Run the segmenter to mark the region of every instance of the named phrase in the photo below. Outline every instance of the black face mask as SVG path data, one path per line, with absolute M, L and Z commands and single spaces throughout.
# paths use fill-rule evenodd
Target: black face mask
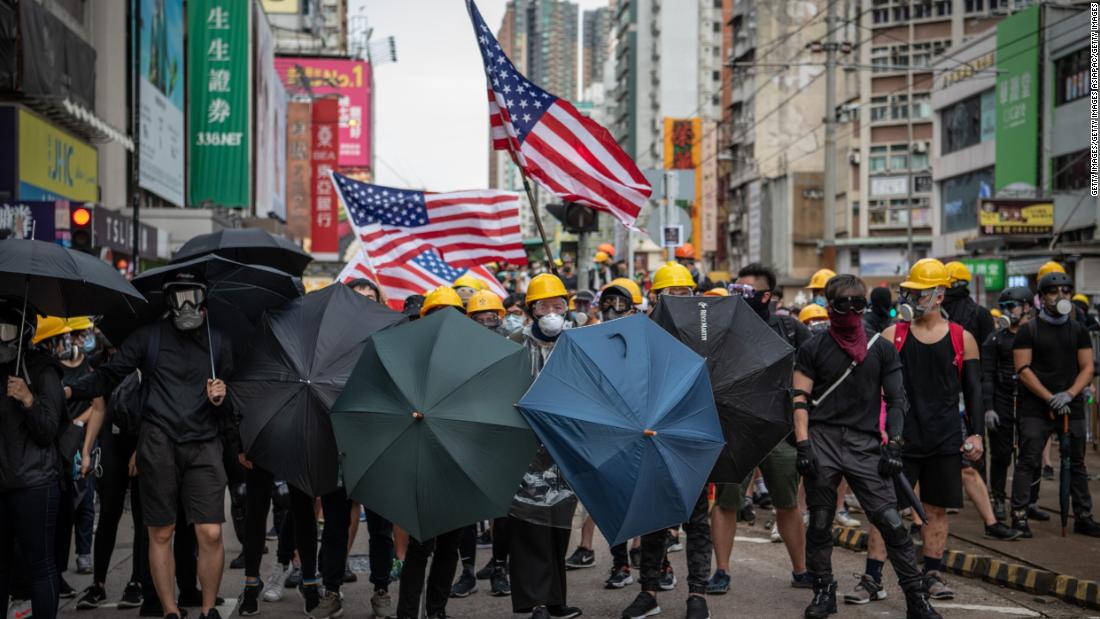
M 755 295 L 751 298 L 745 298 L 746 303 L 763 319 L 767 320 L 770 314 L 770 302 L 763 299 L 763 295 Z

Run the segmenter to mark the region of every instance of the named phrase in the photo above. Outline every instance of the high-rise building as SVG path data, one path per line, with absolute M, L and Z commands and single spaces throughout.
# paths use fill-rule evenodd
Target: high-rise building
M 344 55 L 348 54 L 347 0 L 302 0 L 296 3 L 278 2 L 261 2 L 272 26 L 277 53 L 286 54 Z
M 582 53 L 582 93 L 586 93 L 591 86 L 602 83 L 604 79 L 604 66 L 610 54 L 609 46 L 611 35 L 611 31 L 615 8 L 615 1 L 610 6 L 584 12 L 582 26 L 582 38 L 583 42 Z

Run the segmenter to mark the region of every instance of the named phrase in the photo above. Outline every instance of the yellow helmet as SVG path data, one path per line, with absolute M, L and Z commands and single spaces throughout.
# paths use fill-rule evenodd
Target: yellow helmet
M 993 318 L 1000 318 L 1004 315 L 1003 314 L 998 308 L 992 308 L 991 310 L 990 308 L 990 313 Z
M 837 275 L 832 269 L 823 268 L 814 273 L 810 281 L 806 287 L 810 289 L 824 289 L 828 280 Z
M 1089 305 L 1089 298 L 1085 294 L 1081 293 L 1073 294 L 1072 301 L 1084 303 Z
M 827 310 L 823 307 L 814 303 L 811 303 L 803 308 L 798 315 L 798 319 L 804 324 L 809 324 L 810 321 L 815 320 L 828 320 L 829 318 Z
M 73 330 L 67 323 L 66 319 L 60 317 L 50 316 L 38 316 L 37 321 L 36 330 L 32 342 L 37 344 L 44 340 L 60 335 L 72 332 Z
M 463 311 L 463 303 L 457 292 L 452 287 L 444 286 L 440 286 L 427 294 L 420 311 L 420 316 L 424 317 L 431 311 L 437 308 L 451 306 Z
M 453 283 L 451 287 L 453 288 L 466 287 L 472 288 L 476 291 L 486 290 L 485 284 L 478 278 L 467 272 L 457 278 Z
M 1047 274 L 1054 272 L 1066 273 L 1065 268 L 1059 263 L 1055 261 L 1048 261 L 1041 266 L 1037 274 L 1037 280 L 1041 280 Z
M 950 279 L 947 269 L 943 263 L 933 258 L 924 258 L 915 263 L 909 272 L 907 279 L 901 283 L 899 287 L 914 290 L 925 290 L 943 286 L 944 288 L 950 284 Z
M 604 286 L 603 290 L 611 286 L 618 286 L 629 292 L 633 304 L 638 305 L 643 302 L 641 290 L 637 283 L 628 278 L 617 278 L 612 280 L 606 285 Z
M 696 288 L 696 284 L 689 270 L 681 264 L 674 262 L 668 262 L 656 271 L 653 280 L 652 291 L 656 292 L 663 289 L 673 287 L 688 287 L 694 290 Z
M 557 276 L 548 273 L 544 273 L 534 277 L 529 284 L 527 290 L 525 300 L 525 304 L 529 305 L 539 300 L 558 297 L 564 298 L 568 300 L 569 296 L 567 291 L 562 281 Z
M 722 297 L 729 296 L 729 291 L 722 287 L 715 287 L 708 290 L 704 293 L 704 296 L 715 296 Z
M 489 290 L 475 292 L 467 301 L 466 314 L 469 316 L 475 313 L 486 311 L 495 311 L 502 319 L 505 313 L 505 309 L 503 305 L 502 300 L 497 294 Z
M 67 326 L 73 331 L 82 331 L 94 328 L 94 324 L 88 316 L 80 316 L 72 318 L 66 319 Z
M 598 263 L 602 263 L 610 261 L 610 256 L 607 252 L 601 251 L 597 251 L 594 257 L 594 262 Z
M 967 266 L 963 263 L 959 261 L 952 261 L 945 265 L 949 278 L 952 284 L 961 281 L 972 282 L 972 276 Z

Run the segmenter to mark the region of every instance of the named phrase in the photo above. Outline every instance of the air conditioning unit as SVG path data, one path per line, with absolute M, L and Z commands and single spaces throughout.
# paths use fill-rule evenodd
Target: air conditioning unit
M 923 154 L 927 154 L 929 147 L 929 142 L 925 141 L 913 143 L 912 149 L 914 153 Z
M 850 151 L 848 158 L 851 165 L 859 165 L 861 159 L 859 151 Z

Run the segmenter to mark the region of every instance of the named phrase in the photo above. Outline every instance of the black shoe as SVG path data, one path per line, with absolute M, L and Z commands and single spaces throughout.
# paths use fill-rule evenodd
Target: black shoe
M 59 597 L 63 599 L 67 599 L 76 597 L 76 592 L 63 577 L 60 577 L 60 592 Z
M 241 570 L 245 568 L 245 556 L 243 551 L 233 559 L 231 561 L 228 568 L 235 570 Z
M 703 596 L 691 595 L 688 599 L 687 604 L 686 619 L 710 619 L 710 615 L 706 600 Z
M 463 598 L 467 597 L 478 590 L 477 579 L 471 570 L 463 569 L 461 574 L 457 581 L 453 585 L 450 597 L 457 598 Z
M 181 607 L 179 614 L 172 613 L 164 617 L 164 619 L 187 619 L 188 614 L 186 610 Z M 163 613 L 156 615 L 156 616 L 160 617 Z M 146 614 L 142 616 L 147 616 Z
M 1074 525 L 1073 529 L 1074 533 L 1095 537 L 1100 537 L 1100 525 L 1089 515 L 1083 515 L 1074 517 Z
M 814 585 L 814 596 L 810 604 L 804 611 L 804 617 L 807 619 L 824 619 L 830 615 L 837 613 L 836 582 L 830 578 L 827 580 L 820 578 L 815 580 Z
M 930 603 L 928 593 L 923 591 L 906 592 L 906 619 L 942 619 L 941 615 L 936 612 Z
M 634 579 L 629 566 L 619 566 L 612 569 L 610 576 L 605 582 L 605 589 L 621 589 L 634 583 Z
M 1043 479 L 1048 480 L 1054 480 L 1054 468 L 1050 465 L 1043 465 L 1041 474 Z
M 259 613 L 258 603 L 262 588 L 259 584 L 251 585 L 246 584 L 242 593 L 238 601 L 237 611 L 240 616 L 251 616 Z
M 202 592 L 198 589 L 189 589 L 191 590 L 181 591 L 178 598 L 177 605 L 182 608 L 185 607 L 202 607 Z M 215 606 L 221 606 L 225 604 L 225 599 L 219 596 L 216 597 Z
M 200 614 L 200 619 L 221 619 L 220 614 L 216 608 L 211 608 L 207 614 Z
M 550 619 L 550 615 L 548 610 L 544 607 L 536 607 L 532 612 L 530 619 Z
M 987 538 L 1005 541 L 1012 541 L 1021 537 L 1023 533 L 1016 529 L 1007 527 L 999 521 L 991 525 L 986 526 L 984 536 Z
M 773 500 L 768 492 L 760 493 L 753 491 L 752 498 L 753 503 L 763 509 L 771 509 L 774 505 Z
M 106 601 L 106 593 L 103 587 L 97 586 L 93 584 L 86 589 L 84 594 L 77 603 L 76 610 L 85 610 L 96 609 Z
M 621 619 L 640 619 L 659 614 L 661 611 L 655 596 L 643 591 L 639 593 L 633 602 L 625 609 L 621 612 Z
M 486 549 L 491 548 L 493 543 L 492 538 L 491 531 L 488 529 L 483 530 L 477 538 L 477 549 Z
M 674 590 L 677 583 L 677 580 L 672 567 L 666 560 L 662 568 L 662 570 L 658 580 L 658 587 L 664 591 Z
M 1012 528 L 1020 533 L 1020 537 L 1024 539 L 1029 539 L 1033 537 L 1033 535 L 1028 523 L 1028 519 L 1027 512 L 1020 510 L 1022 511 L 1014 511 L 1012 517 Z
M 491 587 L 490 591 L 491 595 L 499 597 L 509 596 L 511 592 L 507 569 L 504 562 L 494 563 L 490 579 Z
M 127 584 L 122 596 L 118 603 L 117 608 L 122 609 L 129 609 L 141 607 L 144 603 L 142 586 L 136 582 L 131 582 Z
M 547 608 L 550 617 L 557 619 L 570 619 L 581 616 L 583 613 L 579 608 L 566 605 L 559 606 L 551 606 Z
M 298 588 L 299 593 L 303 600 L 304 611 L 307 616 L 320 604 L 321 598 L 320 588 L 316 585 L 303 585 Z
M 566 559 L 566 566 L 567 570 L 571 570 L 591 568 L 595 566 L 595 555 L 593 550 L 578 546 L 571 556 Z
M 631 548 L 629 551 L 629 558 L 632 569 L 639 569 L 640 567 L 641 550 L 639 546 L 639 548 Z
M 475 573 L 475 577 L 479 580 L 489 580 L 492 576 L 493 570 L 495 563 L 494 559 L 490 559 L 488 563 L 482 568 Z
M 751 499 L 746 497 L 743 501 L 742 506 L 738 513 L 737 517 L 738 521 L 747 523 L 750 527 L 755 524 L 756 516 L 752 501 Z
M 358 578 L 356 574 L 350 569 L 350 566 L 346 566 L 343 578 L 343 583 L 347 584 L 357 582 Z
M 139 611 L 139 616 L 144 617 L 164 617 L 164 611 L 155 592 L 152 595 L 144 599 Z
M 1003 498 L 994 498 L 992 504 L 994 515 L 997 521 L 1001 522 L 1005 520 L 1007 515 L 1005 501 Z
M 1049 513 L 1038 508 L 1038 506 L 1034 504 L 1029 504 L 1027 511 L 1027 517 L 1029 519 L 1041 522 L 1048 522 L 1051 518 Z

